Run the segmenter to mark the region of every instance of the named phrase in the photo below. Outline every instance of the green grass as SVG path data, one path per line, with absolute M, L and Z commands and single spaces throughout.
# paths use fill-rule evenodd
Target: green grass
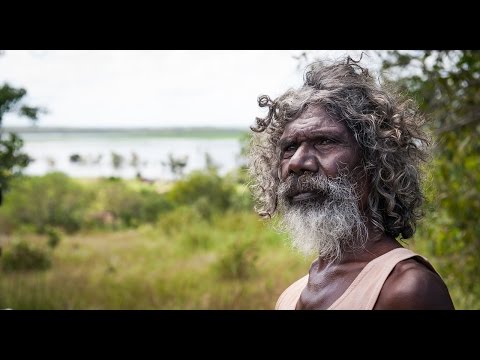
M 281 292 L 295 280 L 307 273 L 312 258 L 305 258 L 292 250 L 282 235 L 275 233 L 250 210 L 252 206 L 246 186 L 232 176 L 221 178 L 210 172 L 192 174 L 179 182 L 150 185 L 135 181 L 97 179 L 78 181 L 59 174 L 17 179 L 0 208 L 0 308 L 25 309 L 272 309 Z M 478 252 L 472 251 L 469 257 L 453 248 L 462 245 L 463 232 L 450 232 L 448 237 L 440 223 L 447 224 L 454 219 L 443 219 L 440 211 L 435 218 L 428 218 L 421 222 L 414 241 L 408 243 L 411 249 L 427 257 L 446 282 L 457 309 L 480 309 L 478 274 L 467 271 L 478 257 Z M 110 218 L 92 217 L 96 214 L 109 214 Z M 430 225 L 436 232 L 428 231 Z
M 163 216 L 156 225 L 143 225 L 138 228 L 113 232 L 102 231 L 78 233 L 74 235 L 64 235 L 56 249 L 50 249 L 53 264 L 50 269 L 41 271 L 0 272 L 0 308 L 25 309 L 272 309 L 281 292 L 293 281 L 306 274 L 312 258 L 305 258 L 292 250 L 286 241 L 250 212 L 229 212 L 215 216 L 209 221 L 203 220 L 187 208 L 180 208 Z M 451 275 L 440 273 L 449 287 L 456 309 L 480 309 L 480 304 L 476 297 L 465 292 Z M 23 234 L 22 240 L 47 248 L 48 235 L 35 235 Z M 427 255 L 428 259 L 437 269 L 442 267 L 444 259 Z M 422 254 L 428 253 L 419 239 L 411 248 Z M 1 239 L 5 249 L 18 239 L 18 235 Z
M 282 238 L 270 230 L 251 213 L 229 213 L 223 216 L 218 216 L 209 223 L 200 221 L 189 225 L 188 230 L 162 228 L 158 225 L 146 225 L 133 230 L 114 232 L 94 232 L 65 236 L 57 247 L 52 252 L 52 266 L 49 270 L 32 272 L 0 273 L 0 308 L 25 309 L 272 309 L 279 295 L 289 284 L 307 271 L 311 260 L 292 252 Z M 224 268 L 225 258 L 253 270 L 245 277 L 239 273 L 230 272 Z M 239 260 L 230 256 L 238 244 L 255 252 L 256 257 L 246 256 Z M 24 240 L 38 243 L 47 242 L 46 238 L 31 235 Z M 200 242 L 195 237 L 204 238 Z

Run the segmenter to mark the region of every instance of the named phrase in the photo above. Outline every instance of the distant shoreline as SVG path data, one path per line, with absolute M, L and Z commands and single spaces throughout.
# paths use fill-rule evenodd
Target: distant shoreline
M 62 127 L 36 127 L 4 127 L 1 131 L 6 133 L 13 132 L 20 135 L 25 134 L 48 134 L 77 135 L 86 134 L 97 135 L 120 136 L 158 137 L 179 138 L 239 138 L 244 134 L 248 133 L 248 129 L 232 128 L 200 127 L 189 127 L 143 128 L 84 128 Z

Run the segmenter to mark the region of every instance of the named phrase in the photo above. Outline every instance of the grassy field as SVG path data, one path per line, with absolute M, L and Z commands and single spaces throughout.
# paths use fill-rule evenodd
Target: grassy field
M 200 221 L 179 226 L 185 213 L 178 212 L 170 214 L 157 225 L 145 225 L 135 229 L 112 232 L 94 232 L 65 236 L 58 247 L 52 250 L 52 267 L 45 271 L 3 272 L 0 277 L 0 308 L 27 309 L 272 309 L 280 293 L 294 280 L 305 273 L 311 260 L 292 252 L 280 236 L 271 231 L 251 213 L 231 213 L 214 219 L 210 222 Z M 46 242 L 46 237 L 37 235 L 24 235 L 24 239 L 39 245 Z
M 0 308 L 25 309 L 273 309 L 278 296 L 292 282 L 307 273 L 313 258 L 306 258 L 293 251 L 283 235 L 277 233 L 253 213 L 251 200 L 241 172 L 222 177 L 211 171 L 193 173 L 176 182 L 152 184 L 114 179 L 80 180 L 56 173 L 38 177 L 25 177 L 14 182 L 0 209 Z M 457 252 L 445 252 L 443 238 L 429 236 L 427 220 L 421 223 L 415 239 L 404 245 L 427 257 L 445 280 L 457 309 L 480 309 L 478 282 L 461 280 L 458 276 L 467 265 L 468 259 Z
M 40 271 L 0 272 L 0 308 L 25 309 L 273 309 L 278 296 L 292 282 L 306 273 L 313 258 L 304 257 L 293 251 L 283 237 L 272 230 L 251 213 L 230 213 L 214 219 L 210 222 L 200 221 L 179 226 L 185 213 L 174 212 L 156 225 L 144 225 L 134 229 L 110 232 L 98 231 L 65 236 L 58 247 L 51 251 L 53 264 L 49 270 Z M 478 309 L 478 300 L 458 287 L 454 278 L 441 274 L 446 281 L 457 309 Z M 42 247 L 47 240 L 45 236 L 26 234 L 22 238 Z M 441 258 L 428 258 L 435 265 L 441 264 Z M 18 236 L 6 240 L 14 241 Z

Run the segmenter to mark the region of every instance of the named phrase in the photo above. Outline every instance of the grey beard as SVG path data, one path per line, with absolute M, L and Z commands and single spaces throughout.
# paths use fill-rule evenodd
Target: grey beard
M 299 177 L 293 175 L 280 185 L 278 191 L 278 204 L 279 212 L 284 215 L 280 221 L 280 229 L 289 234 L 293 246 L 306 255 L 316 253 L 321 258 L 331 262 L 341 259 L 343 254 L 347 251 L 354 251 L 365 247 L 367 232 L 365 221 L 358 206 L 358 198 L 352 185 L 345 175 L 332 179 L 323 177 L 303 175 Z M 318 199 L 312 199 L 300 202 L 292 202 L 290 197 L 300 190 L 318 192 L 322 196 Z

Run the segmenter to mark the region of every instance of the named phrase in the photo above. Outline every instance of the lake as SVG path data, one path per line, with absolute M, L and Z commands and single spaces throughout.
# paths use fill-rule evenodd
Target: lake
M 206 154 L 208 153 L 222 175 L 241 165 L 239 136 L 232 136 L 223 138 L 218 136 L 200 137 L 191 136 L 175 137 L 157 136 L 154 132 L 150 133 L 126 132 L 119 133 L 99 132 L 84 133 L 68 132 L 53 132 L 31 133 L 20 133 L 24 141 L 24 151 L 35 160 L 25 169 L 24 174 L 35 175 L 41 175 L 51 171 L 61 171 L 73 177 L 104 177 L 113 176 L 125 178 L 134 178 L 138 172 L 145 178 L 154 180 L 175 178 L 168 165 L 169 154 L 176 159 L 186 159 L 185 173 L 206 167 Z M 116 158 L 117 167 L 114 166 L 113 157 Z M 77 156 L 73 158 L 76 162 L 71 159 L 72 154 Z

